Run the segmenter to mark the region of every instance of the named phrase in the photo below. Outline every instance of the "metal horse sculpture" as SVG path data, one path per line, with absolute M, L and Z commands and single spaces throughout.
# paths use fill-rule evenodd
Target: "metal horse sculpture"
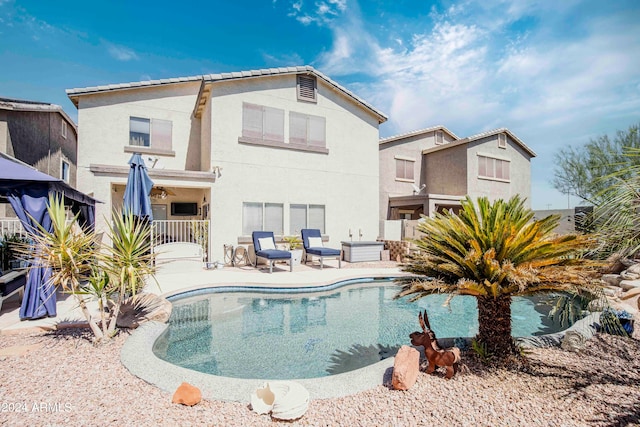
M 411 343 L 415 346 L 423 346 L 428 362 L 426 373 L 430 374 L 434 372 L 437 366 L 444 367 L 446 370 L 445 378 L 449 379 L 454 375 L 457 370 L 460 359 L 460 349 L 456 347 L 445 349 L 440 348 L 437 342 L 435 335 L 430 326 L 426 310 L 425 309 L 424 314 L 419 313 L 419 324 L 424 332 L 414 332 L 410 334 Z

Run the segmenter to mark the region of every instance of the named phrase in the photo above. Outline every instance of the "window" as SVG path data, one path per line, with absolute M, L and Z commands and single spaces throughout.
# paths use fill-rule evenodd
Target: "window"
M 325 232 L 325 205 L 309 205 L 309 213 L 308 228 L 319 229 L 322 234 L 326 233 Z
M 440 145 L 444 144 L 444 134 L 442 130 L 439 130 L 435 132 L 435 143 L 436 145 Z
M 480 155 L 478 157 L 478 173 L 479 177 L 507 181 L 510 179 L 509 162 L 510 161 Z
M 290 204 L 290 221 L 289 234 L 296 235 L 300 233 L 300 230 L 307 228 L 307 205 L 301 204 Z
M 134 146 L 152 147 L 157 149 L 172 150 L 172 122 L 166 120 L 141 118 L 137 117 L 130 117 L 130 138 L 129 145 Z
M 70 167 L 69 163 L 62 159 L 61 164 L 61 178 L 65 183 L 69 183 L 69 179 Z
M 62 137 L 66 139 L 67 137 L 67 122 L 63 119 L 62 118 L 61 133 Z
M 507 145 L 507 138 L 506 134 L 502 133 L 500 134 L 498 134 L 498 147 L 501 148 L 506 149 Z
M 414 167 L 415 161 L 406 159 L 397 158 L 395 159 L 396 165 L 396 179 L 403 180 L 414 181 Z
M 315 77 L 311 76 L 297 75 L 297 99 L 303 101 L 316 102 L 316 81 Z
M 250 235 L 254 231 L 272 231 L 276 235 L 283 235 L 283 205 L 272 203 L 255 203 L 245 202 L 243 205 L 243 235 Z
M 290 127 L 289 134 L 290 143 L 323 148 L 326 146 L 326 123 L 324 117 L 315 116 L 298 113 L 292 111 L 290 114 L 289 123 Z
M 290 204 L 290 220 L 289 233 L 293 235 L 298 235 L 302 229 L 307 228 L 319 229 L 321 233 L 325 233 L 325 205 Z
M 242 136 L 248 138 L 262 140 L 266 140 L 284 142 L 284 110 L 253 104 L 243 103 L 243 122 Z

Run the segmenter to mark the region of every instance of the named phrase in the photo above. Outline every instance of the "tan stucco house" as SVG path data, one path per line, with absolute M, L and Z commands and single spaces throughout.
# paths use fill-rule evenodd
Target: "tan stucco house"
M 304 66 L 205 75 L 73 89 L 66 92 L 78 109 L 79 137 L 78 188 L 106 203 L 97 206 L 97 226 L 103 227 L 112 207 L 121 205 L 128 169 L 127 161 L 135 151 L 143 155 L 155 184 L 152 199 L 155 220 L 210 220 L 211 243 L 210 260 L 223 259 L 223 245 L 249 244 L 252 230 L 272 231 L 278 236 L 298 234 L 301 228 L 320 228 L 330 246 L 339 247 L 340 241 L 349 239 L 349 230 L 362 230 L 363 239 L 375 240 L 378 232 L 378 161 L 379 124 L 387 120 L 385 115 L 351 92 L 312 67 Z
M 516 194 L 526 198 L 528 203 L 530 198 L 530 160 L 537 155 L 530 148 L 508 129 L 502 128 L 464 138 L 460 138 L 444 126 L 435 126 L 429 128 L 381 139 L 379 143 L 380 158 L 380 216 L 382 220 L 419 219 L 421 215 L 431 216 L 441 210 L 457 210 L 466 194 L 474 198 L 485 196 L 492 200 L 507 199 Z

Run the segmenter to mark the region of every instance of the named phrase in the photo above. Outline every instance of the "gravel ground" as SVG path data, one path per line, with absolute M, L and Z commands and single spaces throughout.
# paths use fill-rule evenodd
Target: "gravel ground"
M 22 356 L 5 356 L 0 362 L 0 424 L 20 426 L 129 426 L 260 426 L 264 425 L 365 426 L 401 426 L 430 425 L 434 422 L 445 422 L 452 426 L 617 426 L 640 425 L 640 340 L 597 334 L 580 353 L 568 353 L 558 349 L 536 349 L 528 353 L 528 366 L 522 371 L 484 369 L 470 354 L 462 355 L 466 368 L 449 382 L 438 375 L 420 374 L 418 381 L 409 391 L 394 391 L 385 385 L 348 397 L 312 401 L 304 417 L 295 422 L 273 422 L 269 416 L 254 414 L 246 403 L 204 401 L 193 407 L 172 404 L 170 395 L 131 375 L 119 361 L 120 350 L 128 334 L 122 333 L 109 344 L 98 347 L 92 346 L 88 330 L 68 329 L 52 333 L 0 336 L 0 349 L 15 346 L 34 345 L 38 346 Z

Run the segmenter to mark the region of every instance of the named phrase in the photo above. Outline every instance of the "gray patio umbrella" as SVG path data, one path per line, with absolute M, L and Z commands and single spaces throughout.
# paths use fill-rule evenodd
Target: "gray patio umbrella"
M 139 153 L 134 153 L 129 161 L 130 169 L 123 199 L 124 203 L 123 208 L 124 212 L 130 212 L 142 219 L 145 219 L 149 221 L 153 220 L 151 205 L 150 195 L 153 185 L 153 181 L 149 178 L 144 161 Z

